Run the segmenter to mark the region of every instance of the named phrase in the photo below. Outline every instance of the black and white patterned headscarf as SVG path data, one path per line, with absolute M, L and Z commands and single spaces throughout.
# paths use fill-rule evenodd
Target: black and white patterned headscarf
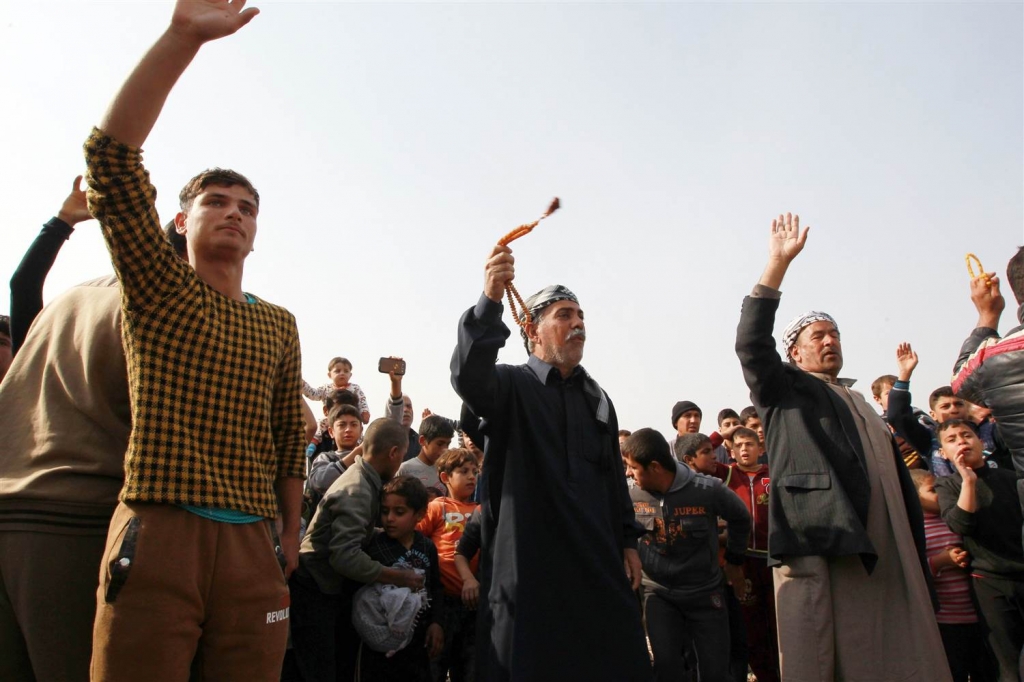
M 529 311 L 531 319 L 536 322 L 544 309 L 556 302 L 567 300 L 579 304 L 576 295 L 563 285 L 550 285 L 532 295 L 525 300 L 525 309 Z M 528 338 L 524 328 L 520 326 L 520 333 L 529 354 L 529 348 Z M 525 313 L 521 319 L 525 321 Z
M 816 322 L 825 321 L 830 322 L 838 333 L 839 329 L 834 318 L 828 314 L 820 311 L 809 311 L 795 318 L 788 324 L 783 333 L 783 346 L 784 356 L 786 360 L 790 360 L 790 351 L 795 343 L 798 336 L 801 331 L 808 326 Z

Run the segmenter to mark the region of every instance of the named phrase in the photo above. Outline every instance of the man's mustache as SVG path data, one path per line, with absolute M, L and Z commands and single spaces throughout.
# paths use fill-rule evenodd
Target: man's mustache
M 578 337 L 585 341 L 586 337 L 586 332 L 582 329 L 572 329 L 567 335 L 565 339 L 567 342 L 573 339 Z

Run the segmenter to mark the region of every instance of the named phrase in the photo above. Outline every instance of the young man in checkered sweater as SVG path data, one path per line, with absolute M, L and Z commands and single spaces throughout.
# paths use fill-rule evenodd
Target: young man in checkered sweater
M 108 534 L 97 598 L 92 675 L 93 680 L 184 680 L 192 673 L 200 679 L 277 680 L 286 644 L 290 601 L 285 577 L 297 565 L 299 521 L 304 469 L 299 338 L 294 319 L 289 312 L 242 291 L 242 273 L 256 233 L 260 197 L 246 178 L 232 171 L 212 170 L 194 177 L 182 191 L 175 226 L 186 237 L 190 265 L 179 260 L 164 238 L 155 207 L 155 194 L 140 153 L 170 90 L 204 43 L 232 34 L 257 14 L 225 0 L 178 0 L 171 23 L 122 86 L 100 124 L 85 141 L 90 211 L 100 222 L 122 290 L 123 334 L 134 423 L 125 460 L 125 480 Z M 278 540 L 272 524 L 280 514 L 284 531 Z

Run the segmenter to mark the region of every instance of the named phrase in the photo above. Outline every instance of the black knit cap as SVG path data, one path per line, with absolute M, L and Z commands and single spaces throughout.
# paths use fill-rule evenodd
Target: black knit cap
M 688 411 L 695 410 L 702 416 L 702 411 L 693 401 L 679 401 L 673 407 L 671 415 L 671 420 L 673 428 L 676 428 L 677 422 L 681 415 Z

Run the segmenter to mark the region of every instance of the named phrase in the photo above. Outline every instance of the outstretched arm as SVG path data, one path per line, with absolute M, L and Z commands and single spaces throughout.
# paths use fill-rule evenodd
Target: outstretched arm
M 780 294 L 778 290 L 791 262 L 802 250 L 805 245 L 809 228 L 799 229 L 799 217 L 788 214 L 772 221 L 769 243 L 769 259 L 764 271 L 752 295 L 744 299 L 735 348 L 743 370 L 744 378 L 751 392 L 751 398 L 756 405 L 767 406 L 775 404 L 787 389 L 783 360 L 776 349 L 773 330 Z
M 260 11 L 254 8 L 244 9 L 245 0 L 177 0 L 170 25 L 143 57 L 114 98 L 99 126 L 106 134 L 122 143 L 138 148 L 143 145 L 158 118 L 169 93 L 204 43 L 233 34 L 252 19 Z

